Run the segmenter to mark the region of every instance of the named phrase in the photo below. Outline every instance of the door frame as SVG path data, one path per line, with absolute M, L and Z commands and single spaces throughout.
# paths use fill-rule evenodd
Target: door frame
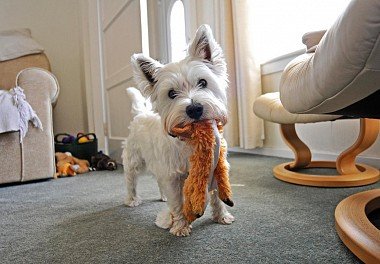
M 100 14 L 99 1 L 88 0 L 84 1 L 80 1 L 81 5 L 82 28 L 83 42 L 83 50 L 84 72 L 85 79 L 84 82 L 86 94 L 88 121 L 88 126 L 90 131 L 94 131 L 98 139 L 98 148 L 104 150 L 104 152 L 108 154 L 107 129 L 106 122 L 105 99 L 103 91 L 103 61 L 101 50 L 100 21 Z
M 83 51 L 84 73 L 85 78 L 84 83 L 86 94 L 88 121 L 88 126 L 90 131 L 94 131 L 98 139 L 98 148 L 104 150 L 105 154 L 110 154 L 109 143 L 110 139 L 122 140 L 125 138 L 113 137 L 110 136 L 110 129 L 109 112 L 107 106 L 105 87 L 104 70 L 103 65 L 104 65 L 102 49 L 102 24 L 100 2 L 99 0 L 86 0 L 84 1 L 80 1 L 80 7 L 83 41 Z M 141 1 L 139 0 L 129 0 L 123 4 L 118 12 L 121 10 L 132 1 Z
M 99 0 L 85 0 L 80 2 L 80 12 L 82 28 L 83 55 L 84 77 L 83 85 L 85 86 L 87 107 L 88 123 L 89 131 L 93 131 L 97 135 L 98 141 L 98 147 L 103 150 L 107 154 L 109 153 L 107 133 L 108 135 L 107 115 L 103 81 L 103 59 L 101 51 L 102 47 L 100 24 L 100 11 Z M 165 64 L 169 59 L 169 39 L 167 35 L 170 22 L 169 11 L 176 0 L 165 0 L 151 1 L 147 0 L 147 5 L 149 40 L 149 49 L 151 57 Z M 200 24 L 208 23 L 214 31 L 214 35 L 218 42 L 223 46 L 223 39 L 221 30 L 223 22 L 224 5 L 218 0 L 205 1 L 193 0 L 182 0 L 185 10 L 186 38 L 188 42 L 192 38 L 195 31 Z

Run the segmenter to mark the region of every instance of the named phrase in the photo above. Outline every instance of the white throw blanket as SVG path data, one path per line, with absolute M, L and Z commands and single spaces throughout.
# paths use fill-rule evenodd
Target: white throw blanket
M 43 129 L 42 124 L 40 120 L 35 112 L 27 101 L 24 93 L 22 88 L 17 86 L 9 91 L 5 90 L 0 90 L 0 133 L 15 131 L 20 131 L 20 143 L 28 132 L 28 122 L 31 121 L 35 128 Z

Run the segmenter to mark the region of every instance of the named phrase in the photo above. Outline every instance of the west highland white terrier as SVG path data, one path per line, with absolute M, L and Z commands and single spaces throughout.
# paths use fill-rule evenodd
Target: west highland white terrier
M 197 31 L 195 37 L 188 48 L 187 55 L 183 60 L 163 65 L 156 61 L 141 54 L 136 54 L 132 56 L 131 60 L 138 89 L 128 87 L 127 92 L 132 100 L 132 112 L 135 116 L 129 127 L 130 133 L 127 139 L 124 143 L 123 156 L 124 171 L 127 185 L 127 196 L 124 204 L 133 207 L 137 206 L 142 202 L 136 191 L 137 178 L 140 173 L 146 170 L 154 174 L 157 179 L 162 201 L 167 201 L 169 209 L 159 213 L 156 219 L 156 225 L 162 228 L 169 229 L 171 233 L 177 236 L 188 236 L 191 231 L 191 226 L 185 218 L 182 212 L 183 198 L 183 187 L 189 167 L 188 160 L 192 150 L 181 140 L 172 136 L 170 132 L 172 128 L 180 124 L 186 124 L 206 119 L 217 120 L 225 124 L 227 120 L 227 100 L 226 91 L 228 84 L 225 61 L 222 50 L 216 42 L 208 25 L 202 25 Z M 214 221 L 223 224 L 231 224 L 235 218 L 227 211 L 224 204 L 219 198 L 217 192 L 211 192 L 209 199 L 212 210 L 212 217 Z M 146 105 L 146 98 L 150 98 L 151 106 Z

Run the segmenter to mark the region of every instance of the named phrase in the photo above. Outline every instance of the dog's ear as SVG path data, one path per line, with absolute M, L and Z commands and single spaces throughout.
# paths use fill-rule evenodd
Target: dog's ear
M 189 56 L 190 56 L 202 59 L 210 65 L 212 65 L 211 69 L 217 74 L 222 76 L 226 74 L 226 65 L 223 53 L 221 48 L 215 40 L 213 36 L 212 31 L 209 25 L 204 24 L 199 27 L 193 40 L 190 44 L 188 48 L 188 52 Z
M 139 89 L 145 97 L 149 97 L 153 92 L 154 86 L 157 81 L 157 72 L 163 65 L 157 61 L 145 56 L 142 54 L 134 54 L 131 58 L 131 63 L 133 68 L 134 76 L 135 81 Z

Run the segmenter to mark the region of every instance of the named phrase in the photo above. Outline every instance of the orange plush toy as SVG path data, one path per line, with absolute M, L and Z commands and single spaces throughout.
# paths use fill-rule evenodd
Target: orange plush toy
M 75 165 L 73 165 L 67 162 L 61 162 L 57 163 L 57 171 L 54 176 L 54 178 L 62 177 L 71 176 L 75 176 L 76 174 L 75 167 L 76 169 Z
M 63 177 L 64 176 L 75 176 L 78 172 L 78 174 L 85 173 L 89 171 L 89 163 L 87 160 L 83 160 L 73 157 L 70 152 L 63 153 L 61 152 L 56 152 L 55 154 L 57 171 L 55 174 L 54 178 L 58 178 L 59 176 Z
M 185 181 L 183 190 L 185 199 L 183 210 L 184 215 L 189 222 L 193 222 L 197 218 L 203 215 L 206 206 L 207 192 L 217 190 L 220 199 L 225 203 L 230 206 L 234 205 L 231 199 L 232 195 L 228 173 L 229 165 L 226 159 L 226 143 L 222 135 L 222 125 L 216 123 L 216 121 L 208 120 L 201 121 L 189 124 L 183 127 L 176 127 L 170 132 L 174 135 L 178 136 L 192 146 L 193 152 L 190 158 L 190 169 L 188 177 Z

